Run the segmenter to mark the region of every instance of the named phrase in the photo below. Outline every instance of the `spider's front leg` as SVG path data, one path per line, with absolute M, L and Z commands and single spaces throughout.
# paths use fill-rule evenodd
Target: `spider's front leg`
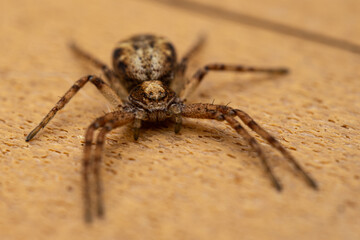
M 216 63 L 214 64 L 210 64 L 206 65 L 202 68 L 199 69 L 188 81 L 179 95 L 182 101 L 186 101 L 187 98 L 191 95 L 201 82 L 206 74 L 210 71 L 223 71 L 246 72 L 258 73 L 279 74 L 286 74 L 288 73 L 288 69 L 284 68 L 263 68 L 240 65 L 220 64 Z
M 278 141 L 262 128 L 246 113 L 240 110 L 233 109 L 229 107 L 220 105 L 197 103 L 199 104 L 190 104 L 185 106 L 182 111 L 182 117 L 192 118 L 211 119 L 222 121 L 227 121 L 233 129 L 243 137 L 256 152 L 260 158 L 264 166 L 264 167 L 276 189 L 280 191 L 282 187 L 279 181 L 275 175 L 270 165 L 266 156 L 263 152 L 259 144 L 254 137 L 251 136 L 246 130 L 235 118 L 237 116 L 248 126 L 271 144 L 275 148 L 281 152 L 282 154 L 295 168 L 305 179 L 312 188 L 317 189 L 317 183 L 310 175 L 306 173 L 300 165 L 295 159 Z
M 126 112 L 120 110 L 113 112 L 109 113 L 95 120 L 88 128 L 85 135 L 85 142 L 83 162 L 83 187 L 84 207 L 85 219 L 88 223 L 92 221 L 92 212 L 91 189 L 90 178 L 92 171 L 94 174 L 94 182 L 96 197 L 96 208 L 97 216 L 101 217 L 104 215 L 104 211 L 102 193 L 102 184 L 100 176 L 100 170 L 101 156 L 105 139 L 105 135 L 113 129 L 124 125 L 133 121 L 136 115 Z M 95 130 L 99 129 L 100 127 L 100 131 L 97 137 L 95 151 L 92 159 L 91 149 Z
M 50 120 L 54 117 L 57 112 L 63 108 L 80 89 L 89 81 L 94 84 L 97 88 L 107 99 L 115 108 L 122 104 L 121 100 L 113 90 L 100 78 L 93 75 L 89 75 L 82 78 L 75 82 L 71 88 L 65 93 L 40 123 L 39 125 L 30 132 L 26 138 L 27 142 L 31 140 L 39 131 L 47 125 Z

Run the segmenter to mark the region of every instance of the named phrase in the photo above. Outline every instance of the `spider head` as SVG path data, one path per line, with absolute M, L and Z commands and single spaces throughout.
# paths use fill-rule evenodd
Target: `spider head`
M 145 81 L 133 88 L 129 96 L 129 101 L 135 105 L 151 112 L 154 111 L 159 111 L 167 110 L 169 106 L 176 98 L 176 94 L 170 89 L 166 86 L 160 81 L 156 80 L 151 80 L 149 81 Z

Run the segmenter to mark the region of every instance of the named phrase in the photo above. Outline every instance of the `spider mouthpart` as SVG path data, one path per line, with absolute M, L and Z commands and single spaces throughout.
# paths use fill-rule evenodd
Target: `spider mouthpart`
M 129 102 L 135 106 L 142 108 L 148 112 L 161 111 L 165 113 L 171 105 L 176 100 L 176 94 L 171 89 L 164 85 L 161 81 L 155 80 L 148 80 L 150 81 L 145 81 L 135 87 L 130 93 L 129 98 Z

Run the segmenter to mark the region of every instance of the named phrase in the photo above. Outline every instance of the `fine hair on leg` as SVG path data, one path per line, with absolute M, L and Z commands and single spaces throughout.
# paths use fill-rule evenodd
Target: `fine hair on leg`
M 316 181 L 306 172 L 292 155 L 272 136 L 259 125 L 247 114 L 243 111 L 237 109 L 233 109 L 227 106 L 210 104 L 194 103 L 196 104 L 190 104 L 185 106 L 182 112 L 182 116 L 188 118 L 212 119 L 222 121 L 226 120 L 230 125 L 233 128 L 247 141 L 256 152 L 260 158 L 266 171 L 270 177 L 272 182 L 276 189 L 280 191 L 282 187 L 269 164 L 267 158 L 261 149 L 260 144 L 241 126 L 239 122 L 235 120 L 235 117 L 239 117 L 247 126 L 263 138 L 269 142 L 272 147 L 280 151 L 287 161 L 291 163 L 296 168 L 294 169 L 302 175 L 310 187 L 314 189 L 318 189 Z
M 172 83 L 171 85 L 171 89 L 173 89 L 178 95 L 180 91 L 184 86 L 185 82 L 185 76 L 189 61 L 193 59 L 196 54 L 198 54 L 205 44 L 206 38 L 205 34 L 201 34 L 198 38 L 196 42 L 192 45 L 184 55 L 178 64 L 177 63 L 175 74 L 175 78 Z
M 102 195 L 102 185 L 100 177 L 100 170 L 101 156 L 105 139 L 105 135 L 113 129 L 124 125 L 130 123 L 135 119 L 135 115 L 131 113 L 120 111 L 116 111 L 107 114 L 95 120 L 88 128 L 85 135 L 85 141 L 83 163 L 83 188 L 84 210 L 84 217 L 87 222 L 92 222 L 92 207 L 91 186 L 95 186 L 97 216 L 101 217 L 104 215 L 104 211 Z M 99 129 L 100 127 L 100 131 L 97 137 L 96 145 L 94 154 L 91 153 L 93 139 L 95 130 Z M 94 175 L 94 179 L 95 183 L 91 185 L 91 176 L 92 172 Z
M 89 75 L 81 78 L 75 82 L 72 86 L 60 99 L 56 104 L 38 125 L 38 126 L 33 129 L 26 137 L 26 141 L 30 141 L 39 131 L 47 125 L 50 120 L 54 117 L 57 112 L 63 108 L 80 89 L 89 81 L 94 84 L 97 88 L 107 99 L 115 108 L 122 104 L 121 100 L 113 90 L 100 78 L 93 75 Z
M 227 64 L 215 63 L 213 64 L 208 64 L 196 71 L 194 75 L 189 79 L 180 93 L 180 97 L 184 102 L 191 95 L 201 82 L 205 76 L 205 75 L 209 73 L 209 71 L 223 71 L 246 72 L 256 73 L 279 74 L 286 74 L 288 73 L 288 69 L 284 68 L 265 68 L 248 66 L 240 65 L 235 65 Z

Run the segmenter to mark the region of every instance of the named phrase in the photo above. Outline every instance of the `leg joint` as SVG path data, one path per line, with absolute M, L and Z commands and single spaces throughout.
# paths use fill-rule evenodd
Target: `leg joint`
M 91 81 L 98 89 L 101 89 L 105 83 L 101 78 L 95 77 L 96 78 L 91 78 L 90 82 Z

